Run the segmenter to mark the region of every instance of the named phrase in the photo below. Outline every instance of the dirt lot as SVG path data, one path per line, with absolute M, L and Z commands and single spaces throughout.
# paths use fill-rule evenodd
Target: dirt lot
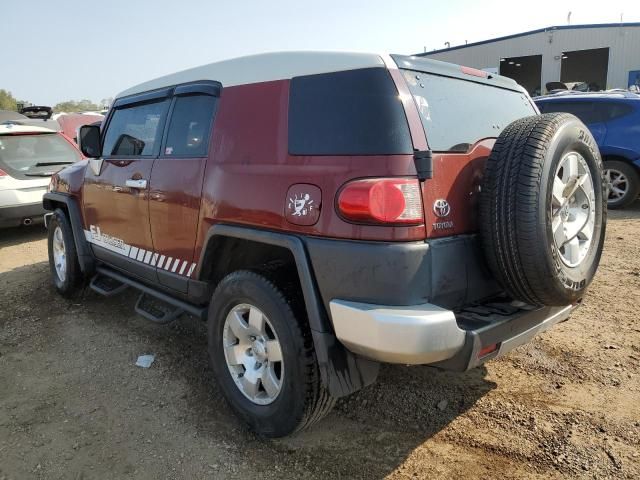
M 610 213 L 606 250 L 599 273 L 583 306 L 567 321 L 503 358 L 463 375 L 445 373 L 424 367 L 384 366 L 377 384 L 339 403 L 334 413 L 309 432 L 281 441 L 264 441 L 247 432 L 225 404 L 208 368 L 204 325 L 186 316 L 168 327 L 155 326 L 133 313 L 134 293 L 106 300 L 88 291 L 80 301 L 65 301 L 55 294 L 49 282 L 45 237 L 42 229 L 20 229 L 0 232 L 0 479 L 161 478 L 478 478 L 640 478 L 640 217 L 640 201 L 631 210 Z M 147 370 L 133 366 L 138 354 L 155 353 L 157 361 Z

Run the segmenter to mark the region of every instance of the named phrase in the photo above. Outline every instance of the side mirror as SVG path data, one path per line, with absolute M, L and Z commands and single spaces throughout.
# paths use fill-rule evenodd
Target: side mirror
M 89 158 L 97 158 L 101 157 L 100 134 L 100 127 L 95 125 L 85 125 L 80 127 L 77 138 L 78 146 L 82 153 Z

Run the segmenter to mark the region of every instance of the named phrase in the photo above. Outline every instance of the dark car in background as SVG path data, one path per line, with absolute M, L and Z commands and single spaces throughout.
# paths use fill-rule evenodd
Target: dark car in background
M 534 99 L 541 113 L 566 112 L 573 114 L 583 121 L 591 131 L 598 145 L 604 162 L 605 176 L 609 188 L 608 208 L 622 208 L 631 204 L 640 194 L 640 95 L 630 92 L 610 92 L 588 93 L 563 92 Z

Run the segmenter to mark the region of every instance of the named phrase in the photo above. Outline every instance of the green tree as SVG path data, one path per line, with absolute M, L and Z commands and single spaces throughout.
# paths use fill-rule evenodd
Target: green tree
M 65 112 L 69 113 L 73 112 L 90 111 L 100 110 L 100 107 L 88 99 L 84 99 L 79 101 L 70 100 L 56 104 L 53 108 L 54 112 Z
M 0 88 L 0 110 L 10 110 L 17 111 L 16 100 L 10 92 Z

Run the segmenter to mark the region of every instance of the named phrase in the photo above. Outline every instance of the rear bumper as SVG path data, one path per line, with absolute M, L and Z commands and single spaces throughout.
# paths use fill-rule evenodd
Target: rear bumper
M 35 203 L 0 207 L 0 228 L 18 226 L 24 224 L 26 219 L 26 223 L 40 223 L 43 219 L 43 215 L 46 211 L 41 202 Z
M 352 352 L 380 362 L 411 364 L 429 364 L 449 370 L 464 371 L 477 366 L 487 360 L 505 354 L 518 346 L 531 340 L 535 335 L 568 318 L 575 306 L 534 308 L 526 306 L 516 306 L 511 303 L 493 303 L 469 308 L 458 313 L 430 304 L 424 304 L 406 307 L 393 307 L 338 300 L 332 300 L 330 304 L 331 314 L 337 338 Z M 495 349 L 485 355 L 480 356 L 481 350 L 494 345 Z

